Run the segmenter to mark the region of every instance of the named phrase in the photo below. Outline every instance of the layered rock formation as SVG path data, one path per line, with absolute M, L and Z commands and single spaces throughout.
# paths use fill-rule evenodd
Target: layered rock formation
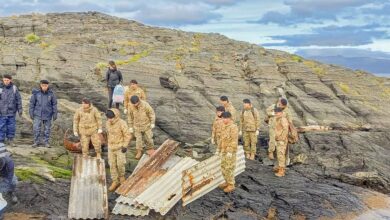
M 101 111 L 106 111 L 107 101 L 104 78 L 108 60 L 115 60 L 123 74 L 126 83 L 135 78 L 146 90 L 148 99 L 157 114 L 156 142 L 160 143 L 168 137 L 191 145 L 209 138 L 215 108 L 221 95 L 227 95 L 238 110 L 243 99 L 248 97 L 261 112 L 263 119 L 266 108 L 282 95 L 288 98 L 296 126 L 313 125 L 329 126 L 334 130 L 323 132 L 307 132 L 301 135 L 301 142 L 291 147 L 291 156 L 294 162 L 285 180 L 273 178 L 269 167 L 260 163 L 265 155 L 267 128 L 263 123 L 262 129 L 259 161 L 249 164 L 248 171 L 239 178 L 239 190 L 231 196 L 224 196 L 217 191 L 191 205 L 188 209 L 175 208 L 169 215 L 181 217 L 187 215 L 197 218 L 223 217 L 238 218 L 246 213 L 255 218 L 265 217 L 270 208 L 276 208 L 280 220 L 300 214 L 312 220 L 323 215 L 330 218 L 350 212 L 359 213 L 369 207 L 358 193 L 363 191 L 370 195 L 377 195 L 372 190 L 390 193 L 390 164 L 387 156 L 390 152 L 390 80 L 367 73 L 319 63 L 280 51 L 268 50 L 256 45 L 232 40 L 218 34 L 191 33 L 174 30 L 146 26 L 139 23 L 94 12 L 38 15 L 38 14 L 0 18 L 0 73 L 13 73 L 15 81 L 22 93 L 24 100 L 25 116 L 18 120 L 18 144 L 28 144 L 32 142 L 32 125 L 27 116 L 27 106 L 31 90 L 43 78 L 48 79 L 59 98 L 60 117 L 54 124 L 53 145 L 60 147 L 64 130 L 71 128 L 73 112 L 83 97 L 89 97 Z M 207 153 L 210 149 L 206 145 L 196 152 Z M 306 204 L 320 202 L 324 205 L 319 206 Z M 59 215 L 67 215 L 60 209 L 56 209 Z M 37 209 L 47 215 L 52 213 Z

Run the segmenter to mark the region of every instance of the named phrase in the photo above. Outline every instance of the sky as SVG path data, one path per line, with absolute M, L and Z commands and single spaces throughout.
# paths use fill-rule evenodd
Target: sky
M 140 0 L 0 0 L 0 16 L 6 16 L 37 12 L 41 13 L 52 12 L 87 11 L 97 11 L 124 18 L 135 20 L 148 25 L 180 29 L 186 31 L 223 34 L 231 38 L 256 44 L 269 48 L 287 51 L 311 58 L 332 57 L 336 60 L 339 55 L 348 60 L 364 57 L 377 60 L 382 67 L 380 71 L 388 69 L 390 75 L 390 0 L 251 0 L 157 0 L 152 1 Z

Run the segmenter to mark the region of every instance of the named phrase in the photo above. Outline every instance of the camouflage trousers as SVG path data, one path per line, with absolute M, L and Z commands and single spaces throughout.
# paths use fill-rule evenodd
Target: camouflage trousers
M 227 153 L 222 153 L 221 160 L 221 167 L 222 175 L 226 182 L 227 183 L 233 185 L 235 184 L 235 179 L 234 174 L 236 166 L 236 155 L 237 154 L 233 153 L 232 157 L 227 157 Z
M 270 126 L 269 131 L 269 140 L 268 151 L 269 153 L 273 153 L 274 152 L 276 147 L 275 140 L 275 133 L 274 128 L 271 128 Z
M 119 182 L 119 178 L 125 176 L 125 171 L 126 157 L 126 153 L 122 153 L 121 149 L 117 149 L 119 150 L 111 151 L 113 150 L 108 150 L 108 160 L 110 168 L 110 172 L 112 181 L 116 181 Z
M 287 141 L 276 141 L 277 160 L 278 167 L 280 167 L 284 168 L 286 165 L 286 157 Z
M 146 147 L 146 150 L 154 149 L 153 134 L 151 129 L 150 129 L 143 132 L 139 131 L 136 130 L 134 135 L 136 139 L 136 149 L 139 150 L 143 150 L 144 146 L 145 143 Z
M 257 142 L 258 141 L 257 136 L 255 131 L 244 131 L 243 133 L 244 149 L 245 153 L 252 153 L 256 154 L 256 150 Z
M 101 153 L 101 142 L 100 137 L 98 133 L 94 133 L 96 134 L 88 135 L 80 135 L 80 141 L 82 149 L 82 154 L 84 155 L 88 155 L 89 151 L 89 145 L 91 141 L 94 148 L 96 153 Z

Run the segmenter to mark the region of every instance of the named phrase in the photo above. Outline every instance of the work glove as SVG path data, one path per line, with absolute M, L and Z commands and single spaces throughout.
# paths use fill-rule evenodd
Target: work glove
M 229 158 L 230 158 L 234 155 L 233 154 L 229 152 L 225 155 Z
M 128 110 L 127 112 L 127 109 L 124 109 L 124 114 L 127 114 Z
M 127 152 L 127 148 L 126 147 L 122 147 L 121 150 L 122 153 L 126 153 Z
M 78 137 L 78 133 L 76 132 L 74 132 L 74 136 L 77 137 Z
M 242 131 L 239 131 L 239 136 L 242 136 Z
M 103 132 L 102 129 L 98 129 L 98 133 L 101 134 Z
M 129 128 L 129 132 L 132 133 L 134 133 L 134 129 L 133 128 Z
M 256 134 L 257 137 L 259 135 L 259 131 L 257 129 L 255 134 Z
M 214 137 L 211 137 L 211 144 L 215 145 L 215 142 Z
M 155 128 L 155 124 L 151 124 L 151 129 Z

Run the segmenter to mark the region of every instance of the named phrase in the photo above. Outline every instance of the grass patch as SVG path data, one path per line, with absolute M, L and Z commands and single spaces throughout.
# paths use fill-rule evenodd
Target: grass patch
M 101 70 L 105 68 L 107 68 L 108 64 L 109 63 L 100 62 L 96 64 L 96 68 L 100 69 Z
M 16 168 L 15 170 L 15 174 L 21 182 L 22 181 L 30 181 L 34 183 L 42 183 L 46 180 L 45 179 L 38 175 L 38 173 L 36 169 L 32 168 Z
M 36 43 L 40 41 L 41 39 L 41 38 L 33 33 L 29 33 L 31 34 L 27 34 L 25 37 L 25 39 L 28 43 L 32 44 L 30 43 Z
M 350 93 L 350 89 L 349 85 L 348 85 L 344 83 L 341 82 L 338 84 L 341 90 L 345 93 Z
M 316 62 L 307 60 L 306 60 L 302 62 L 304 63 L 303 64 L 312 70 L 313 72 L 314 73 L 320 77 L 324 76 L 325 74 L 326 76 L 326 70 Z
M 55 178 L 70 179 L 72 175 L 72 171 L 59 167 L 56 166 L 40 158 L 36 157 L 33 156 L 32 159 L 38 164 L 44 165 L 45 166 L 51 171 L 51 175 Z
M 291 56 L 291 59 L 296 62 L 303 62 L 303 58 L 299 56 L 294 54 L 294 55 Z
M 45 49 L 49 47 L 50 45 L 47 43 L 42 41 L 40 44 L 40 47 L 43 49 Z

